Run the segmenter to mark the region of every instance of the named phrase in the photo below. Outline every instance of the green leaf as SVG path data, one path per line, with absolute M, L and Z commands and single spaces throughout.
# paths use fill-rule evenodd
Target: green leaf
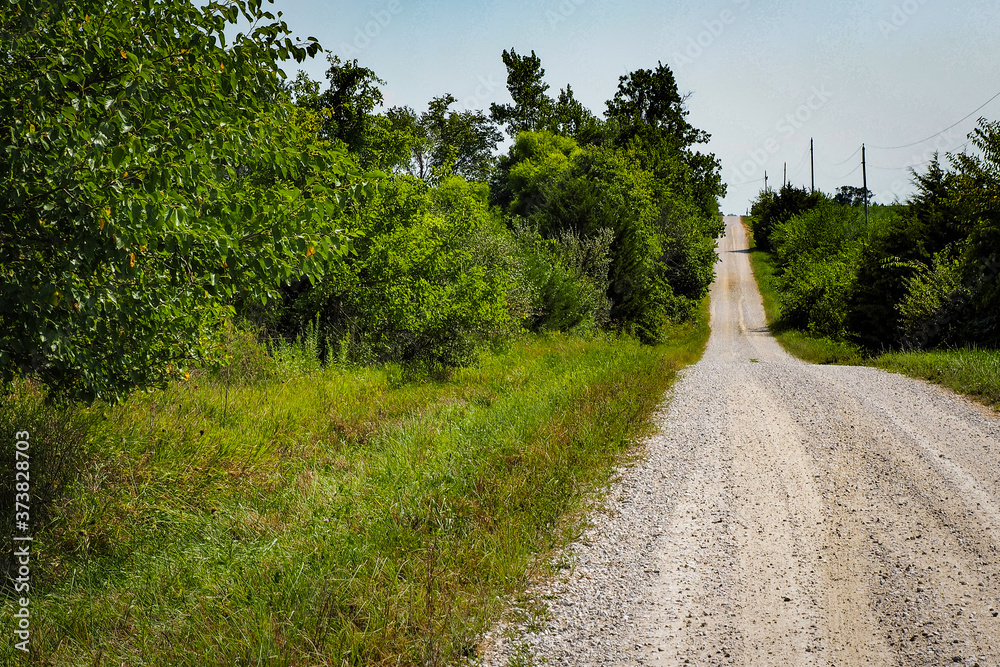
M 120 146 L 115 146 L 112 150 L 112 164 L 115 169 L 119 168 L 124 160 L 126 155 L 126 152 L 124 148 Z

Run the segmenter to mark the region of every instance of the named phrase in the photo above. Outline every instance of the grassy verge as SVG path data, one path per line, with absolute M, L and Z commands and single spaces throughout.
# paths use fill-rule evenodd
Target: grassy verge
M 578 531 L 583 500 L 604 484 L 636 438 L 650 429 L 649 417 L 680 367 L 697 359 L 708 336 L 705 321 L 678 331 L 673 344 L 652 348 L 624 339 L 589 341 L 559 337 L 525 340 L 442 383 L 403 383 L 397 370 L 329 368 L 239 384 L 203 375 L 155 393 L 137 395 L 119 407 L 62 408 L 46 405 L 32 386 L 16 385 L 0 407 L 2 431 L 31 430 L 33 456 L 57 450 L 73 460 L 49 493 L 46 523 L 36 529 L 33 550 L 31 665 L 437 665 L 476 654 L 478 637 L 501 612 L 502 600 L 523 587 L 544 555 Z M 5 604 L 0 616 L 7 638 L 0 647 L 3 664 L 12 664 L 12 604 Z
M 762 296 L 767 319 L 775 337 L 787 352 L 808 362 L 820 364 L 868 365 L 937 383 L 1000 409 L 1000 352 L 985 350 L 941 350 L 922 352 L 905 352 L 886 353 L 874 356 L 867 354 L 860 348 L 850 343 L 816 336 L 789 327 L 781 322 L 779 296 L 773 255 L 756 249 L 751 249 L 751 262 Z
M 940 384 L 960 393 L 968 395 L 1000 411 L 1000 350 L 956 350 L 942 350 L 923 352 L 913 352 L 885 353 L 865 362 L 870 365 Z

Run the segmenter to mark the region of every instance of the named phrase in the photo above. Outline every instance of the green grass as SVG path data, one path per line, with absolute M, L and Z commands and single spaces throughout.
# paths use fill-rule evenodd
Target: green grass
M 521 341 L 442 382 L 403 382 L 398 369 L 328 368 L 233 384 L 202 374 L 158 392 L 136 395 L 120 407 L 62 407 L 46 405 L 36 388 L 20 383 L 5 398 L 0 414 L 3 431 L 31 429 L 33 457 L 55 450 L 68 462 L 48 496 L 45 524 L 35 529 L 31 665 L 437 665 L 476 655 L 478 637 L 503 613 L 503 604 L 544 567 L 545 556 L 577 534 L 585 518 L 582 509 L 651 427 L 649 418 L 680 367 L 698 358 L 708 337 L 705 320 L 677 331 L 673 344 L 651 348 L 627 339 L 582 340 L 557 336 Z M 3 605 L 1 627 L 12 628 L 12 605 Z M 15 655 L 9 640 L 0 645 L 0 656 L 8 661 Z
M 922 352 L 908 352 L 886 353 L 867 361 L 869 365 L 927 380 L 947 387 L 957 392 L 965 394 L 1000 410 L 1000 351 L 959 349 L 961 350 L 941 350 Z
M 848 342 L 813 336 L 785 325 L 780 319 L 780 302 L 773 254 L 755 249 L 751 249 L 751 264 L 762 295 L 767 321 L 775 337 L 787 352 L 810 363 L 872 366 L 937 383 L 994 407 L 1000 409 L 1000 351 L 962 349 L 915 352 L 894 352 L 875 355 L 866 354 L 863 349 Z

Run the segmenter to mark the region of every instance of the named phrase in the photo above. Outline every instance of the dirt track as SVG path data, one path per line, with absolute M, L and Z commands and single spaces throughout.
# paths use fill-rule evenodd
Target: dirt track
M 928 384 L 867 368 L 811 366 L 789 357 L 768 334 L 739 219 L 729 218 L 712 298 L 712 335 L 704 359 L 685 373 L 661 419 L 663 433 L 649 440 L 647 457 L 623 471 L 606 510 L 565 558 L 575 565 L 564 578 L 538 591 L 549 607 L 548 620 L 540 630 L 506 640 L 488 663 L 501 665 L 517 650 L 537 663 L 577 665 L 632 664 L 661 665 L 1000 665 L 1000 421 L 995 413 Z

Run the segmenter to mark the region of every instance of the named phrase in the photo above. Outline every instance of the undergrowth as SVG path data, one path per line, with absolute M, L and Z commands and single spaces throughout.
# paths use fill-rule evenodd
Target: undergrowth
M 30 665 L 438 665 L 477 655 L 479 636 L 501 614 L 502 601 L 523 587 L 544 556 L 574 534 L 584 498 L 607 482 L 616 463 L 649 428 L 649 418 L 679 367 L 696 359 L 708 335 L 705 320 L 676 331 L 671 344 L 651 348 L 626 338 L 535 337 L 484 357 L 477 366 L 456 371 L 448 381 L 408 381 L 400 368 L 307 367 L 308 350 L 268 356 L 259 354 L 248 337 L 236 335 L 230 370 L 198 373 L 161 391 L 135 395 L 118 407 L 62 408 L 45 404 L 40 388 L 25 382 L 9 388 L 0 418 L 4 433 L 31 428 L 34 456 L 50 448 L 64 461 L 41 523 L 35 525 L 31 602 L 33 612 Z M 11 627 L 11 604 L 0 613 L 2 627 Z M 6 641 L 0 653 L 8 661 L 16 654 Z

